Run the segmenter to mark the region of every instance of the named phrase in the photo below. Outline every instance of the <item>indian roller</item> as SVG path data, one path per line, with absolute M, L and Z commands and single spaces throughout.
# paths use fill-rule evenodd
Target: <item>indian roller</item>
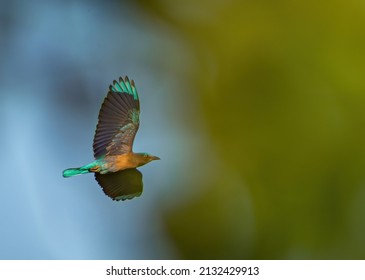
M 136 168 L 161 158 L 145 153 L 134 153 L 132 150 L 134 139 L 139 127 L 140 104 L 136 87 L 133 80 L 129 81 L 127 75 L 124 79 L 120 77 L 118 81 L 114 80 L 106 96 L 99 112 L 98 121 L 93 141 L 94 161 L 78 168 L 70 168 L 63 171 L 63 177 L 67 178 L 73 176 L 92 172 L 105 194 L 115 200 L 121 200 L 130 199 L 142 193 L 142 175 Z

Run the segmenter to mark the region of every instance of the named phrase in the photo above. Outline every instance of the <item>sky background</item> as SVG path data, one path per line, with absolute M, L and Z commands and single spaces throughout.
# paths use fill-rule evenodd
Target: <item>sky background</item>
M 0 118 L 2 157 L 0 172 L 0 259 L 365 259 L 365 249 L 365 5 L 360 1 L 201 1 L 6 1 L 0 0 Z M 100 106 L 112 80 L 126 75 L 135 81 L 141 104 L 140 126 L 133 150 L 158 155 L 162 159 L 142 167 L 144 191 L 141 197 L 126 202 L 115 202 L 106 197 L 91 174 L 64 179 L 61 171 L 93 161 L 92 142 Z

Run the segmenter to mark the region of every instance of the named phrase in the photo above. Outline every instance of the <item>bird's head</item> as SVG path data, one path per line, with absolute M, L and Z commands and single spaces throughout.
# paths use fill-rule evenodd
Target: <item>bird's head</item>
M 160 160 L 160 158 L 156 156 L 151 155 L 147 153 L 137 153 L 134 155 L 137 155 L 139 163 L 138 167 L 139 166 L 141 166 L 146 164 L 154 160 Z

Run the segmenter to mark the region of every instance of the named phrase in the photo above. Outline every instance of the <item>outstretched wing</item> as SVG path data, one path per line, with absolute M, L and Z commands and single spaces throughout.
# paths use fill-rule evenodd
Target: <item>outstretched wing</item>
M 95 173 L 95 178 L 99 184 L 102 188 L 105 194 L 114 200 L 125 200 L 140 196 L 143 190 L 142 173 L 134 168 L 132 169 L 128 169 L 112 173 L 105 174 Z
M 109 155 L 118 155 L 131 152 L 135 135 L 139 127 L 139 115 L 140 111 L 139 102 L 137 91 L 133 80 L 130 82 L 127 76 L 125 79 L 119 78 L 119 82 L 113 80 L 113 85 L 110 85 L 108 93 L 102 105 L 99 113 L 98 122 L 95 133 L 93 145 L 94 155 L 96 159 L 102 156 Z

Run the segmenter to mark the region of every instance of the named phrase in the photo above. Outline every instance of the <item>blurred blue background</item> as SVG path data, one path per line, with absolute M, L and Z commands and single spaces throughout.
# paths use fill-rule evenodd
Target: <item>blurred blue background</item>
M 1 21 L 0 73 L 2 146 L 4 159 L 1 170 L 1 202 L 0 258 L 28 259 L 84 259 L 151 258 L 167 258 L 176 256 L 163 228 L 160 214 L 154 210 L 162 198 L 174 189 L 173 180 L 183 177 L 176 168 L 184 168 L 191 136 L 175 124 L 181 104 L 194 111 L 183 98 L 178 102 L 174 98 L 178 93 L 176 82 L 172 77 L 179 76 L 183 68 L 182 64 L 189 54 L 178 36 L 142 11 L 132 2 L 96 1 L 2 1 L 0 9 Z M 163 160 L 149 168 L 143 168 L 145 186 L 143 197 L 123 203 L 114 202 L 104 195 L 93 176 L 80 176 L 70 180 L 62 179 L 62 170 L 69 167 L 82 165 L 93 160 L 92 143 L 98 112 L 112 80 L 125 75 L 134 79 L 141 98 L 141 126 L 135 144 L 135 150 L 159 155 Z
M 365 258 L 365 150 L 364 146 L 365 104 L 365 5 L 359 1 L 215 1 L 6 1 L 0 0 L 0 142 L 2 149 L 0 198 L 0 259 L 327 259 Z M 163 159 L 141 168 L 144 178 L 144 191 L 141 197 L 125 202 L 114 202 L 105 196 L 91 174 L 69 179 L 62 178 L 62 169 L 92 162 L 92 142 L 99 109 L 111 81 L 125 74 L 134 79 L 141 99 L 141 124 L 133 150 L 155 154 Z

